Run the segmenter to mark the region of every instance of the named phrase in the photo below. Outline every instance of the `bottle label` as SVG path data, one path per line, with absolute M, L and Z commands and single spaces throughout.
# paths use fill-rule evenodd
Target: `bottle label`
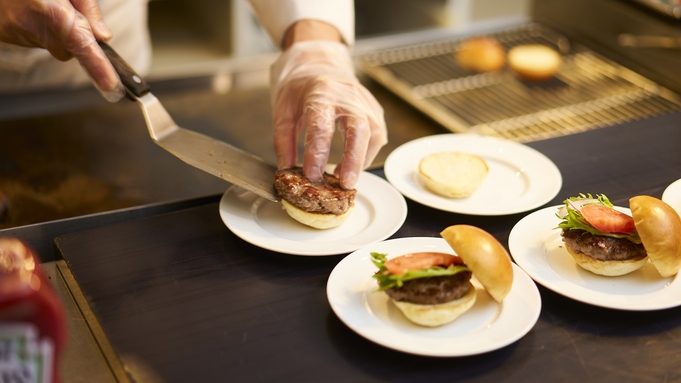
M 0 322 L 0 383 L 51 383 L 53 363 L 54 346 L 52 340 L 48 338 L 39 339 L 37 327 L 31 323 L 23 322 Z

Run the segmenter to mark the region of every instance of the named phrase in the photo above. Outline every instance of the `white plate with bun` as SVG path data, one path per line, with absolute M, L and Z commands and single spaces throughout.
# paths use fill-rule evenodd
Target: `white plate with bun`
M 480 354 L 498 349 L 517 341 L 530 331 L 538 319 L 541 308 L 541 298 L 536 285 L 519 267 L 513 264 L 513 282 L 510 290 L 501 303 L 497 303 L 473 276 L 472 280 L 477 295 L 474 306 L 451 322 L 438 327 L 426 327 L 417 325 L 406 318 L 384 292 L 377 291 L 378 285 L 372 275 L 378 270 L 371 260 L 371 252 L 385 253 L 390 258 L 410 253 L 427 251 L 456 254 L 443 238 L 412 237 L 389 240 L 369 245 L 350 254 L 340 261 L 330 275 L 327 285 L 327 296 L 334 313 L 351 329 L 368 340 L 391 349 L 418 355 L 440 357 L 453 357 Z
M 282 207 L 281 203 L 275 203 L 235 186 L 230 187 L 223 195 L 219 207 L 220 216 L 224 223 L 235 235 L 256 246 L 281 253 L 306 256 L 323 256 L 349 253 L 368 244 L 384 240 L 396 232 L 405 221 L 407 214 L 407 206 L 404 197 L 389 183 L 376 175 L 362 171 L 356 186 L 355 206 L 351 214 L 340 226 L 322 230 L 307 226 L 291 218 Z
M 632 311 L 649 311 L 669 308 L 681 305 L 681 279 L 676 275 L 669 277 L 662 277 L 650 260 L 640 269 L 628 274 L 614 277 L 598 275 L 581 268 L 567 251 L 561 237 L 561 230 L 556 228 L 560 220 L 555 214 L 562 205 L 558 205 L 545 208 L 532 213 L 520 220 L 511 231 L 509 238 L 509 250 L 515 262 L 536 282 L 555 292 L 577 301 L 601 307 Z M 615 207 L 620 211 L 631 215 L 631 211 L 627 208 Z
M 423 137 L 403 144 L 389 154 L 384 165 L 386 178 L 406 197 L 424 205 L 441 210 L 463 214 L 487 216 L 508 215 L 530 210 L 546 204 L 556 196 L 562 185 L 562 176 L 558 168 L 548 157 L 528 146 L 508 140 L 471 134 L 442 134 Z M 441 152 L 464 153 L 479 157 L 487 164 L 488 171 L 481 183 L 468 197 L 460 198 L 447 197 L 428 188 L 418 166 L 425 157 Z
M 668 204 L 681 215 L 681 178 L 668 186 L 664 191 L 661 199 Z

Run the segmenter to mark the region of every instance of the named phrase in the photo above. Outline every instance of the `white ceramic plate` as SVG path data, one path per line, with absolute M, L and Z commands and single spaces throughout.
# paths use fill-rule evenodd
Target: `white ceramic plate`
M 297 222 L 284 211 L 280 203 L 275 203 L 232 185 L 224 194 L 219 207 L 221 219 L 233 233 L 248 242 L 265 249 L 289 254 L 311 256 L 321 256 L 348 253 L 368 244 L 384 240 L 396 232 L 406 220 L 407 206 L 404 197 L 384 179 L 367 172 L 361 172 L 356 187 L 357 191 L 354 210 L 344 223 L 338 227 L 324 230 L 318 230 Z
M 668 204 L 673 208 L 681 215 L 681 178 L 668 186 L 663 193 L 661 199 Z
M 645 311 L 663 309 L 681 305 L 681 281 L 678 276 L 666 278 L 661 277 L 649 261 L 643 268 L 627 275 L 616 277 L 600 276 L 587 271 L 578 266 L 565 248 L 561 238 L 559 229 L 555 229 L 560 221 L 554 214 L 561 205 L 557 205 L 539 210 L 521 219 L 513 228 L 509 237 L 509 249 L 516 263 L 531 277 L 538 283 L 558 293 L 575 300 L 601 307 L 633 311 Z M 630 214 L 629 208 L 618 208 L 618 210 Z
M 420 138 L 401 145 L 388 155 L 384 166 L 386 178 L 405 196 L 419 203 L 441 210 L 465 214 L 490 216 L 512 214 L 530 210 L 545 204 L 556 196 L 562 185 L 562 177 L 560 171 L 551 160 L 539 152 L 525 145 L 498 138 L 467 134 L 444 134 Z M 419 163 L 424 156 L 432 153 L 445 151 L 460 151 L 478 155 L 486 161 L 489 172 L 479 189 L 467 198 L 455 199 L 440 196 L 426 189 L 418 174 Z
M 476 302 L 471 309 L 452 322 L 439 327 L 431 328 L 419 326 L 409 321 L 389 300 L 385 293 L 376 291 L 378 286 L 376 280 L 372 276 L 377 269 L 371 261 L 370 252 L 386 253 L 391 258 L 411 252 L 434 251 L 455 254 L 443 238 L 415 238 L 394 239 L 370 245 L 352 253 L 339 262 L 330 275 L 327 285 L 327 297 L 334 312 L 345 324 L 360 335 L 373 342 L 392 349 L 418 355 L 445 357 L 472 355 L 491 351 L 509 345 L 529 332 L 538 319 L 541 307 L 541 300 L 536 284 L 514 263 L 514 282 L 510 292 L 501 304 L 493 300 L 474 277 L 472 281 L 477 290 Z

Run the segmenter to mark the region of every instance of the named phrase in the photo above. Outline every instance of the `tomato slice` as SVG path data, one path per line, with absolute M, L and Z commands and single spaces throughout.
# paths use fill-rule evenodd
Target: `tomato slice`
M 606 206 L 593 204 L 583 206 L 580 212 L 587 222 L 597 229 L 605 233 L 627 233 L 635 230 L 635 226 L 633 218 L 628 215 Z
M 408 270 L 417 270 L 426 269 L 433 266 L 440 266 L 447 267 L 452 264 L 464 264 L 460 257 L 446 253 L 434 252 L 420 252 L 403 255 L 389 260 L 385 262 L 385 267 L 391 274 L 398 275 L 404 274 Z

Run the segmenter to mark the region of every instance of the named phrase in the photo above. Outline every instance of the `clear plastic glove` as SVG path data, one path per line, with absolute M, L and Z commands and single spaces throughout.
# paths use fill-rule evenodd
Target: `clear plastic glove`
M 340 178 L 341 186 L 347 189 L 353 189 L 361 171 L 370 165 L 382 146 L 387 143 L 387 131 L 382 108 L 372 95 L 357 79 L 348 46 L 338 42 L 319 40 L 296 42 L 284 52 L 273 66 L 271 76 L 274 129 L 274 144 L 280 170 L 297 165 L 297 133 L 305 128 L 305 152 L 303 162 L 303 172 L 312 181 L 320 180 L 330 153 L 331 142 L 336 128 L 343 133 L 345 140 L 343 157 L 333 172 Z
M 75 57 L 93 80 L 95 86 L 110 103 L 117 101 L 124 96 L 124 88 L 111 64 L 97 43 L 97 39 L 107 42 L 113 35 L 104 23 L 97 0 L 0 0 L 0 41 L 21 46 L 45 48 L 58 60 L 65 61 Z

